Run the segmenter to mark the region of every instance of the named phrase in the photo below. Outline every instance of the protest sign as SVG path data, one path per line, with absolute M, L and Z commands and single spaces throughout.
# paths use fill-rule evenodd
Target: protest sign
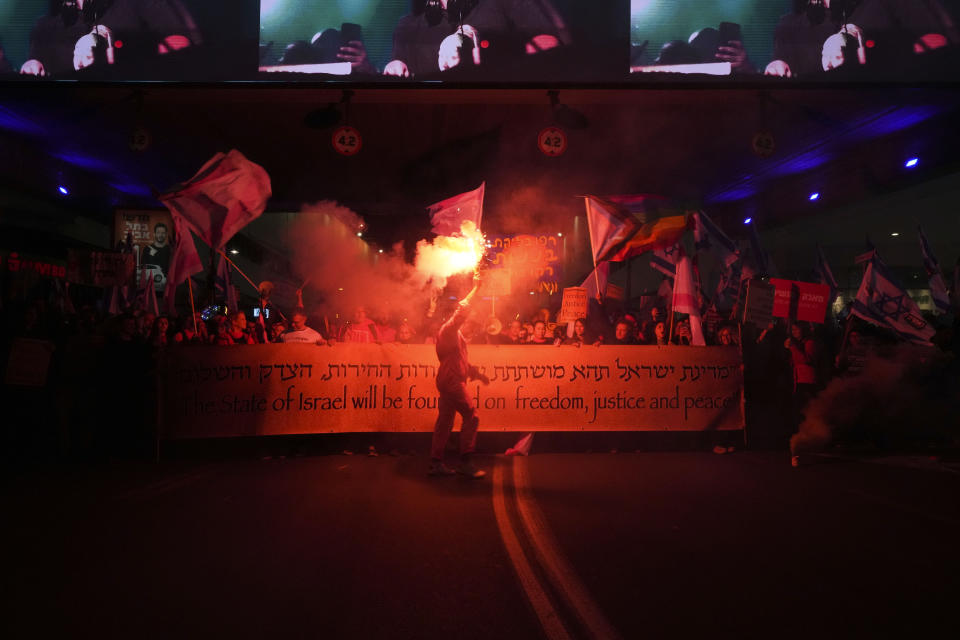
M 800 321 L 823 323 L 827 308 L 830 303 L 830 287 L 825 284 L 804 282 L 772 278 L 769 282 L 776 287 L 776 292 L 773 310 L 773 317 L 785 318 Z
M 587 289 L 583 287 L 568 287 L 563 289 L 563 294 L 560 314 L 557 320 L 559 324 L 569 323 L 581 318 L 585 318 L 587 314 L 588 304 L 588 298 Z

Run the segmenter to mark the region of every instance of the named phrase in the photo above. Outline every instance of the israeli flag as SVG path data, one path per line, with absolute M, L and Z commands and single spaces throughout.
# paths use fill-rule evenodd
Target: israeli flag
M 935 332 L 934 328 L 925 320 L 916 304 L 907 294 L 903 287 L 899 285 L 884 263 L 875 255 L 869 262 L 852 309 L 853 314 L 868 322 L 892 330 L 904 339 L 914 343 L 930 345 Z
M 835 278 L 823 252 L 821 247 L 817 244 L 817 261 L 815 270 L 820 283 L 828 285 L 830 289 L 830 298 L 831 304 L 836 298 L 838 289 L 839 289 L 838 283 Z
M 705 213 L 696 211 L 693 215 L 695 222 L 694 230 L 695 246 L 698 251 L 713 251 L 724 264 L 729 266 L 739 259 L 739 251 L 736 245 Z
M 951 305 L 944 278 L 938 262 L 933 254 L 922 228 L 918 226 L 918 231 L 923 259 L 924 267 L 927 273 L 932 297 L 935 308 L 935 313 L 949 313 Z

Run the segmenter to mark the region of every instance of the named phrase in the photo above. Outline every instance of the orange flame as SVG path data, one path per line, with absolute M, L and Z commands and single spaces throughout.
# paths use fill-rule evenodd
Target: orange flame
M 460 233 L 452 236 L 440 236 L 434 239 L 432 243 L 425 240 L 418 242 L 415 263 L 416 270 L 434 281 L 436 286 L 443 287 L 450 276 L 475 270 L 484 256 L 485 250 L 485 238 L 472 221 L 466 221 L 461 224 Z

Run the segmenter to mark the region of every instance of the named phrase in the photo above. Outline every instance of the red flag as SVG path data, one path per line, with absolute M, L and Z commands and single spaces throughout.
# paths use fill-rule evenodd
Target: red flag
M 173 187 L 158 198 L 176 215 L 181 216 L 190 229 L 215 249 L 220 249 L 244 226 L 261 215 L 271 194 L 270 178 L 262 167 L 249 161 L 238 150 L 231 150 L 228 154 L 218 153 L 202 167 L 198 173 L 185 183 Z
M 431 218 L 432 230 L 438 236 L 451 236 L 460 232 L 462 223 L 468 220 L 474 222 L 476 228 L 480 229 L 482 214 L 485 182 L 477 188 L 426 207 Z
M 140 289 L 138 293 L 144 311 L 150 312 L 155 315 L 159 315 L 159 308 L 156 296 L 154 279 L 151 270 L 143 269 L 141 275 Z
M 176 287 L 194 274 L 202 271 L 204 267 L 195 247 L 194 240 L 187 226 L 178 215 L 174 214 L 172 218 L 174 227 L 174 243 L 169 267 L 164 295 L 164 311 L 169 314 L 175 314 L 174 302 Z

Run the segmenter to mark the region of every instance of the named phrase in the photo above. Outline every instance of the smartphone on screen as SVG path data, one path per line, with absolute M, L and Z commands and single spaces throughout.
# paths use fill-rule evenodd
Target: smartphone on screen
M 350 41 L 362 41 L 363 39 L 361 26 L 359 24 L 349 23 L 342 23 L 340 31 L 341 37 L 341 46 L 347 46 Z
M 719 26 L 719 41 L 721 46 L 725 46 L 727 42 L 736 41 L 742 41 L 741 28 L 739 24 L 727 22 L 721 22 Z

